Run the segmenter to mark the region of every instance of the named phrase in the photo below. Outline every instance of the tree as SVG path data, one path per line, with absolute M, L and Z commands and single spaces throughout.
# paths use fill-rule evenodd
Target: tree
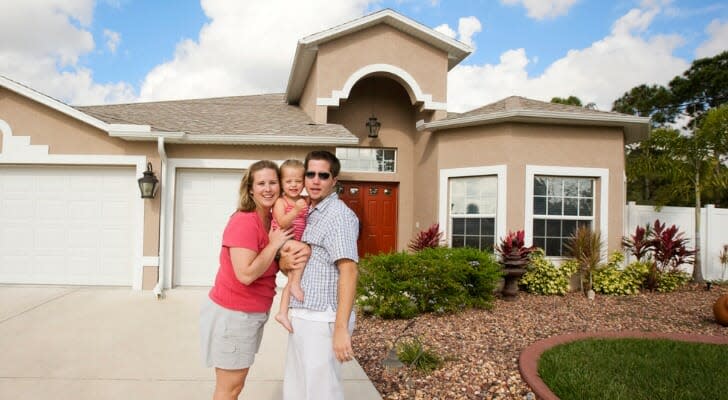
M 572 95 L 567 98 L 555 97 L 552 98 L 550 102 L 553 103 L 582 107 L 582 103 L 580 99 L 577 97 Z
M 675 118 L 678 114 L 679 108 L 675 106 L 676 100 L 672 93 L 668 88 L 658 85 L 654 85 L 650 86 L 643 84 L 633 88 L 618 99 L 614 101 L 612 111 L 628 114 L 651 118 L 651 123 L 653 127 L 664 126 L 665 124 L 674 122 Z
M 676 104 L 679 104 L 683 113 L 691 117 L 689 125 L 695 126 L 710 109 L 720 106 L 728 101 L 728 51 L 724 51 L 716 56 L 709 58 L 703 58 L 694 61 L 689 69 L 680 76 L 675 77 L 669 84 L 670 90 L 674 97 Z
M 648 203 L 657 206 L 691 204 L 695 206 L 695 236 L 697 253 L 693 273 L 693 281 L 703 282 L 699 250 L 701 224 L 700 219 L 701 204 L 707 199 L 717 205 L 728 204 L 726 183 L 728 179 L 728 134 L 726 129 L 728 116 L 725 106 L 719 107 L 728 100 L 728 51 L 714 57 L 695 60 L 688 70 L 670 82 L 669 87 L 640 85 L 627 92 L 613 103 L 613 111 L 642 116 L 650 116 L 654 130 L 651 138 L 635 146 L 627 146 L 626 151 L 628 186 L 628 198 L 639 196 Z M 676 122 L 678 116 L 687 119 L 686 132 L 668 128 L 668 124 Z

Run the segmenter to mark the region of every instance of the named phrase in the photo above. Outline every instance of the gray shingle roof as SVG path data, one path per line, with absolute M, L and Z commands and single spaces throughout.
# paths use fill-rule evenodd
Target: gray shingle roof
M 346 128 L 338 124 L 315 124 L 307 114 L 298 107 L 286 104 L 283 94 L 264 94 L 257 95 L 140 103 L 89 106 L 77 106 L 76 109 L 110 124 L 125 124 L 150 125 L 153 131 L 164 132 L 184 132 L 190 135 L 279 135 L 286 136 L 348 138 L 355 137 Z
M 472 126 L 495 124 L 506 122 L 524 122 L 542 124 L 560 124 L 584 126 L 608 126 L 621 127 L 624 131 L 626 143 L 632 143 L 646 139 L 649 135 L 649 118 L 611 112 L 607 112 L 580 107 L 539 101 L 518 96 L 511 96 L 496 102 L 462 113 L 448 113 L 446 118 L 416 125 L 418 130 L 440 131 Z
M 511 96 L 489 104 L 460 114 L 448 113 L 447 119 L 455 119 L 487 114 L 495 112 L 500 112 L 516 110 L 526 110 L 543 111 L 560 112 L 581 113 L 587 115 L 621 115 L 617 113 L 595 110 L 582 107 L 541 101 L 518 96 Z

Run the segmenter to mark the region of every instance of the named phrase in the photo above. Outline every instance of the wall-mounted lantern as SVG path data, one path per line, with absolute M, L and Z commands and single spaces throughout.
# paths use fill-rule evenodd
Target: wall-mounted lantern
M 157 190 L 159 181 L 155 175 L 152 169 L 152 164 L 148 162 L 147 166 L 147 170 L 143 172 L 143 177 L 139 178 L 138 183 L 140 190 L 141 194 L 141 198 L 154 198 Z
M 370 116 L 366 125 L 368 129 L 368 137 L 373 138 L 377 138 L 380 130 L 381 124 L 375 116 Z

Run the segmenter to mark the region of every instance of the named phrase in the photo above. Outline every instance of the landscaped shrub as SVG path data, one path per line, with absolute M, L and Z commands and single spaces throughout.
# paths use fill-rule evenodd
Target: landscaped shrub
M 644 286 L 648 289 L 663 292 L 673 291 L 689 281 L 689 275 L 679 268 L 685 264 L 693 264 L 695 252 L 687 247 L 688 241 L 675 225 L 668 227 L 657 219 L 652 227 L 648 223 L 645 228 L 638 226 L 634 235 L 623 239 L 623 247 L 636 257 L 638 261 L 644 261 L 650 267 L 644 281 Z
M 453 312 L 471 307 L 490 308 L 494 300 L 493 291 L 501 276 L 501 268 L 492 254 L 470 248 L 460 248 L 454 249 L 439 247 L 424 249 L 414 254 L 394 253 L 371 256 L 361 259 L 357 303 L 364 313 L 376 315 L 385 318 L 411 318 L 421 313 L 433 312 L 444 313 Z
M 599 231 L 593 231 L 589 228 L 585 226 L 579 226 L 566 242 L 566 248 L 572 257 L 578 262 L 580 275 L 580 289 L 584 294 L 592 288 L 593 280 L 592 275 L 595 269 L 599 266 L 599 262 L 601 257 L 601 236 Z
M 650 268 L 650 262 L 636 261 L 627 265 L 623 270 L 620 266 L 624 260 L 624 255 L 620 252 L 614 252 L 610 256 L 607 264 L 597 269 L 593 275 L 593 287 L 596 292 L 611 295 L 631 295 L 639 293 L 640 289 L 642 288 Z
M 430 372 L 442 366 L 443 360 L 438 354 L 431 350 L 426 348 L 419 339 L 415 338 L 414 339 L 400 343 L 397 352 L 398 357 L 403 363 L 423 372 Z
M 672 292 L 688 283 L 692 279 L 691 275 L 683 271 L 677 270 L 673 270 L 664 272 L 658 275 L 656 284 L 657 282 L 656 291 L 664 293 Z
M 579 263 L 575 260 L 568 260 L 558 267 L 546 258 L 542 249 L 537 249 L 531 256 L 528 270 L 521 279 L 520 283 L 526 286 L 526 289 L 531 293 L 546 295 L 552 295 L 557 294 L 562 295 L 568 293 L 570 278 L 579 268 Z
M 439 223 L 435 223 L 425 230 L 419 232 L 416 237 L 411 240 L 408 246 L 409 249 L 414 252 L 420 251 L 426 248 L 438 247 L 442 245 L 442 239 L 443 233 L 439 231 Z

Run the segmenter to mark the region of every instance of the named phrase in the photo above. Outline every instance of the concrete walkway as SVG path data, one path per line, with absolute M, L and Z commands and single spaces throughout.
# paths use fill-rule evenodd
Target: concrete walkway
M 59 400 L 112 399 L 209 399 L 214 386 L 214 371 L 202 366 L 198 341 L 198 308 L 207 293 L 207 288 L 192 289 L 184 288 L 167 291 L 165 300 L 156 300 L 150 292 L 138 292 L 120 288 L 0 286 L 0 399 L 54 399 Z M 249 376 L 241 399 L 280 399 L 284 360 L 287 343 L 287 332 L 270 317 L 259 354 Z M 381 397 L 357 362 L 348 362 L 344 368 L 346 400 L 373 400 Z M 273 309 L 277 310 L 278 295 Z

